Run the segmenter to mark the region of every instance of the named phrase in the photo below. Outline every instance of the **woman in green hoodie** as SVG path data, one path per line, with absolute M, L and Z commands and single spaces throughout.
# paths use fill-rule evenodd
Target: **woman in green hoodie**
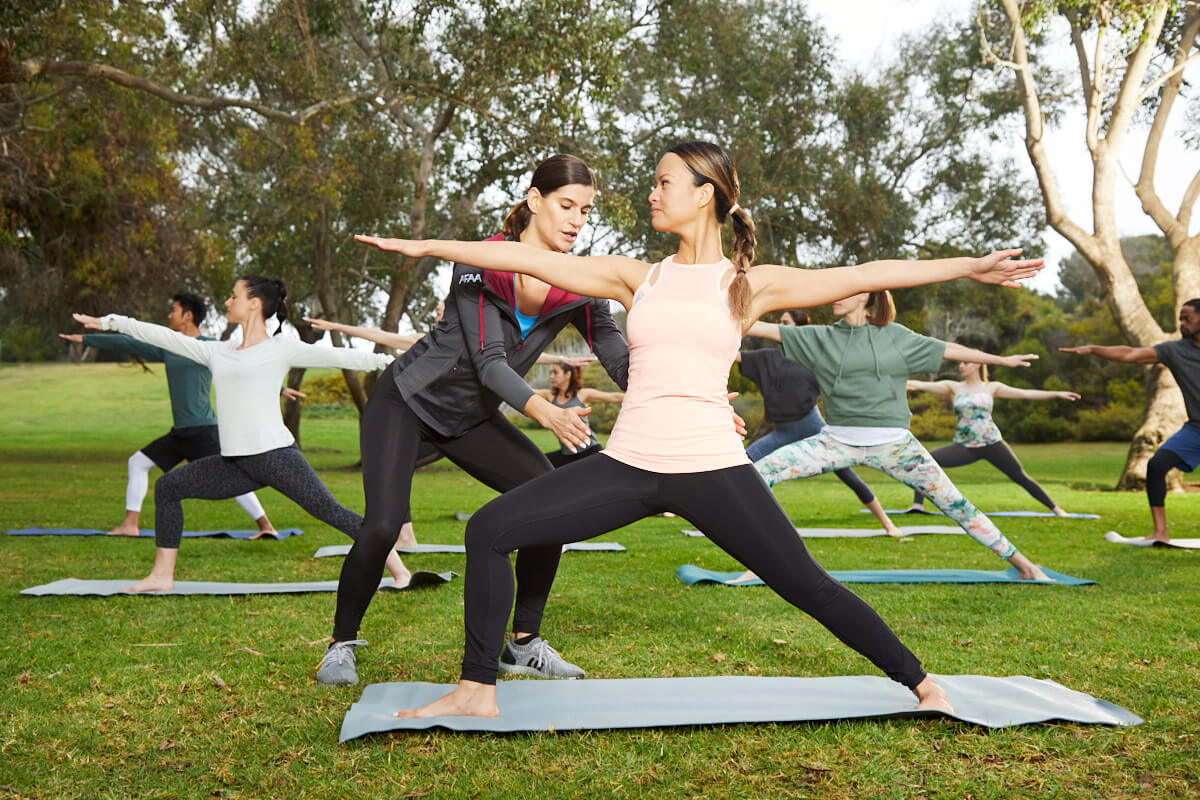
M 835 325 L 791 327 L 756 322 L 748 334 L 782 342 L 784 356 L 802 364 L 816 373 L 824 401 L 828 427 L 810 438 L 782 447 L 754 464 L 769 486 L 787 479 L 808 477 L 847 467 L 865 466 L 877 469 L 926 496 L 976 540 L 1010 562 L 1023 580 L 1050 581 L 1044 572 L 1018 551 L 989 519 L 961 494 L 930 454 L 908 430 L 911 414 L 907 405 L 906 382 L 912 373 L 937 371 L 943 359 L 1012 367 L 1027 366 L 1037 355 L 999 356 L 921 335 L 894 322 L 895 308 L 889 291 L 858 294 L 832 304 L 834 315 L 841 318 Z

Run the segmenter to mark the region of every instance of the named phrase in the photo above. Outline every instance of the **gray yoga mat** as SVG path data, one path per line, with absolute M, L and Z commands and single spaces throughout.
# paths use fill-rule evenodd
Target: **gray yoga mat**
M 503 681 L 497 686 L 498 718 L 452 716 L 403 720 L 392 716 L 396 710 L 419 707 L 449 692 L 454 685 L 425 683 L 386 683 L 369 685 L 345 715 L 338 740 L 342 742 L 372 733 L 440 727 L 456 731 L 500 732 L 590 730 L 743 723 L 775 723 L 910 716 L 942 717 L 942 711 L 915 711 L 916 699 L 905 687 L 887 678 L 878 676 L 800 677 L 717 676 L 701 677 L 558 681 Z M 1144 720 L 1120 706 L 1062 686 L 1054 681 L 1023 676 L 999 677 L 968 675 L 936 676 L 955 709 L 949 717 L 991 729 L 1059 720 L 1079 723 L 1130 726 L 1141 724 Z
M 134 596 L 197 595 L 235 595 L 333 592 L 337 590 L 338 580 L 329 581 L 282 583 L 233 583 L 177 581 L 173 590 L 161 592 L 143 592 Z M 136 580 L 91 580 L 69 578 L 22 590 L 21 595 L 42 596 L 103 596 L 126 595 L 121 590 L 133 584 Z M 382 580 L 378 588 L 382 591 L 402 591 L 429 586 L 437 586 L 450 582 L 457 573 L 417 571 L 412 573 L 411 583 L 399 588 L 394 588 L 390 577 Z
M 587 541 L 567 544 L 562 547 L 562 552 L 625 552 L 626 548 L 618 543 L 612 542 L 594 542 Z M 403 555 L 415 553 L 465 553 L 465 546 L 453 544 L 418 544 L 416 550 L 410 549 L 398 548 L 397 552 Z M 349 553 L 352 546 L 348 545 L 333 545 L 319 548 L 314 554 L 313 558 L 338 557 L 344 557 Z
M 1140 547 L 1163 547 L 1194 550 L 1200 550 L 1200 538 L 1174 538 L 1165 542 L 1138 537 L 1134 538 L 1127 538 L 1114 531 L 1110 531 L 1104 534 L 1104 539 L 1109 542 L 1124 545 Z
M 987 517 L 1030 517 L 1076 519 L 1099 519 L 1101 515 L 1084 513 L 1069 513 L 1064 517 L 1059 517 L 1051 512 L 1022 510 L 1009 511 L 984 512 Z M 940 510 L 930 511 L 914 511 L 910 509 L 886 509 L 885 513 L 889 515 L 944 515 Z M 872 513 L 867 509 L 860 509 L 860 513 Z
M 8 529 L 5 535 L 24 536 L 45 536 L 49 535 L 66 536 L 106 536 L 107 531 L 96 529 L 70 528 L 47 528 L 32 527 L 21 529 Z M 189 538 L 210 537 L 249 540 L 258 534 L 258 530 L 214 530 L 210 531 L 184 531 L 182 537 Z M 303 530 L 296 528 L 288 528 L 258 537 L 264 539 L 281 539 L 290 536 L 299 536 L 303 534 Z M 138 537 L 113 536 L 112 539 L 131 538 L 153 538 L 155 534 L 154 529 L 139 529 Z
M 1054 580 L 1053 584 L 1017 579 L 1017 571 L 1014 567 L 1000 571 L 957 569 L 887 570 L 830 570 L 829 574 L 843 583 L 1023 583 L 1035 585 L 1056 585 L 1077 586 L 1094 584 L 1094 581 L 1077 578 L 1043 567 L 1043 571 Z M 677 570 L 677 578 L 689 585 L 706 582 L 730 586 L 760 586 L 764 583 L 757 578 L 743 582 L 732 582 L 743 572 L 718 572 L 691 565 L 682 565 Z
M 454 511 L 454 518 L 459 521 L 468 521 L 472 517 L 473 513 Z
M 801 528 L 796 528 L 797 534 L 804 538 L 891 538 L 883 529 L 877 528 L 870 529 L 850 528 Z M 915 525 L 911 526 L 899 526 L 899 530 L 906 536 L 925 534 L 965 535 L 964 531 L 957 525 L 950 526 L 942 525 Z M 683 533 L 690 537 L 704 537 L 703 532 L 684 528 Z

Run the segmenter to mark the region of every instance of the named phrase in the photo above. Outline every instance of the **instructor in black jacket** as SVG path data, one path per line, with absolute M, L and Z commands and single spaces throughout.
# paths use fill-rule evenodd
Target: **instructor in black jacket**
M 341 686 L 357 682 L 355 650 L 360 623 L 375 592 L 383 564 L 409 514 L 409 498 L 419 443 L 424 440 L 489 488 L 504 492 L 552 469 L 541 450 L 498 411 L 502 401 L 530 416 L 571 448 L 585 447 L 591 433 L 582 418 L 587 409 L 560 409 L 535 393 L 521 377 L 562 329 L 571 323 L 582 333 L 612 379 L 624 390 L 628 375 L 628 348 L 604 301 L 577 296 L 529 277 L 455 265 L 444 316 L 434 329 L 398 359 L 374 387 L 364 412 L 360 437 L 366 505 L 364 522 L 341 571 L 332 640 L 317 671 L 319 682 Z M 536 168 L 527 197 L 510 212 L 498 237 L 565 252 L 571 249 L 595 200 L 594 178 L 585 163 L 573 156 L 555 155 Z M 544 677 L 583 677 L 583 670 L 567 662 L 537 634 L 560 556 L 559 546 L 523 548 L 516 558 L 517 591 L 513 619 L 513 636 L 502 651 L 501 670 Z

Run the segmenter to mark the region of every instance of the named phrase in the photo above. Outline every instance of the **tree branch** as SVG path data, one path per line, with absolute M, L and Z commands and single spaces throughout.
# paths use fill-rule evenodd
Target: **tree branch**
M 1085 108 L 1093 94 L 1092 83 L 1090 77 L 1088 60 L 1085 46 L 1082 37 L 1082 31 L 1078 24 L 1078 15 L 1076 10 L 1072 9 L 1065 12 L 1071 24 L 1071 38 L 1078 59 L 1081 83 L 1085 99 Z
M 1180 205 L 1180 209 L 1177 219 L 1185 237 L 1190 229 L 1191 218 L 1193 210 L 1198 198 L 1200 198 L 1200 171 L 1197 171 L 1186 190 Z
M 1019 8 L 1014 0 L 999 0 L 1010 23 L 1013 40 L 1014 75 L 1024 108 L 1026 121 L 1026 145 L 1043 197 L 1048 223 L 1096 264 L 1101 258 L 1098 240 L 1069 217 L 1062 202 L 1049 158 L 1044 146 L 1044 120 L 1029 64 Z M 985 54 L 992 54 L 984 38 Z M 985 37 L 981 23 L 981 37 Z M 993 61 L 1000 62 L 993 56 Z
M 1121 82 L 1121 86 L 1109 120 L 1108 132 L 1105 138 L 1113 153 L 1119 153 L 1124 138 L 1127 133 L 1138 104 L 1137 98 L 1141 84 L 1158 43 L 1167 13 L 1169 3 L 1164 0 L 1157 0 L 1154 14 L 1148 18 L 1142 30 L 1139 44 L 1127 61 L 1125 72 Z
M 1138 180 L 1134 187 L 1145 212 L 1165 234 L 1176 250 L 1182 240 L 1187 237 L 1191 210 L 1195 197 L 1189 202 L 1186 194 L 1178 217 L 1172 216 L 1156 192 L 1154 180 L 1161 142 L 1165 132 L 1173 105 L 1182 88 L 1182 72 L 1172 70 L 1164 89 L 1148 135 Z M 1190 47 L 1200 29 L 1200 12 L 1186 23 L 1177 48 L 1174 61 L 1176 66 L 1187 63 Z M 1189 222 L 1182 221 L 1186 211 Z

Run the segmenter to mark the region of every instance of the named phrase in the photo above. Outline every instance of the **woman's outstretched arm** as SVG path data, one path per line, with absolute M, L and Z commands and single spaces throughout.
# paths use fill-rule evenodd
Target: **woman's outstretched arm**
M 1043 400 L 1054 399 L 1078 400 L 1082 397 L 1075 392 L 1067 391 L 1058 391 L 1027 389 L 1012 387 L 1002 383 L 996 382 L 995 397 L 1005 399 Z
M 906 391 L 920 391 L 949 396 L 955 394 L 955 386 L 954 382 L 948 381 L 936 381 L 932 382 L 912 380 L 911 379 L 906 382 Z
M 1025 354 L 1006 356 L 1000 356 L 947 341 L 944 358 L 948 360 L 1009 367 L 1029 367 L 1031 361 L 1039 359 L 1036 354 Z
M 321 331 L 336 331 L 348 335 L 374 342 L 399 351 L 407 350 L 423 337 L 423 334 L 411 334 L 403 335 L 396 333 L 392 333 L 376 328 L 349 325 L 327 320 L 315 318 L 303 318 L 315 329 Z
M 560 288 L 580 295 L 615 299 L 628 309 L 632 304 L 633 293 L 645 277 L 649 265 L 634 259 L 618 256 L 576 256 L 538 248 L 518 242 L 466 242 L 450 240 L 408 240 L 356 235 L 356 240 L 384 251 L 398 253 L 413 258 L 432 257 L 490 270 L 522 273 L 535 277 Z
M 1044 267 L 1043 259 L 1015 260 L 1022 250 L 1015 249 L 995 252 L 980 258 L 965 257 L 922 261 L 882 260 L 853 266 L 806 270 L 776 265 L 761 265 L 750 270 L 748 274 L 753 292 L 752 316 L 756 318 L 770 311 L 822 305 L 864 292 L 903 288 L 943 282 L 960 278 L 969 278 L 985 283 L 1014 287 L 1019 285 L 1017 281 L 1031 277 Z

